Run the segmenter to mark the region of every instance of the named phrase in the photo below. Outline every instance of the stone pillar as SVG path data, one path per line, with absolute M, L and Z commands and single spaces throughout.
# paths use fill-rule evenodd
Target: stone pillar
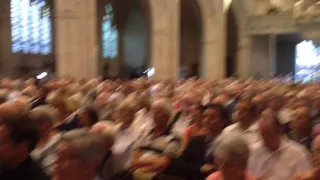
M 54 16 L 55 26 L 55 36 L 56 40 L 55 47 L 57 70 L 57 74 L 59 77 L 68 75 L 78 79 L 85 78 L 91 78 L 98 75 L 98 53 L 96 24 L 96 1 L 92 0 L 55 0 L 55 6 L 54 4 L 55 12 Z
M 254 36 L 252 37 L 251 56 L 251 68 L 250 66 L 251 71 L 251 75 L 256 77 L 263 78 L 267 77 L 273 74 L 276 69 L 276 52 L 276 42 L 275 37 L 273 37 L 266 35 L 262 35 L 258 36 Z
M 249 78 L 251 75 L 250 71 L 251 59 L 251 37 L 247 36 L 248 35 L 244 35 L 239 38 L 239 44 L 237 52 L 237 74 L 239 78 Z
M 225 77 L 226 65 L 225 60 L 226 62 L 226 56 L 225 45 L 226 41 L 225 34 L 226 21 L 223 12 L 223 0 L 198 0 L 199 5 L 202 13 L 203 23 L 203 41 L 202 46 L 203 50 L 202 77 L 210 79 L 220 79 Z
M 231 6 L 233 11 L 234 11 L 236 18 L 238 30 L 237 34 L 238 38 L 238 43 L 236 55 L 236 67 L 237 65 L 236 72 L 238 78 L 247 78 L 251 76 L 250 68 L 251 62 L 251 36 L 246 33 L 247 19 L 246 12 L 241 1 L 236 0 L 232 2 Z
M 11 28 L 10 19 L 10 1 L 8 0 L 4 0 L 0 5 L 0 54 L 0 69 L 1 75 L 6 75 L 6 76 L 10 75 L 11 71 L 13 68 L 13 63 L 10 56 L 12 51 L 11 46 L 11 35 L 10 26 Z
M 154 79 L 174 79 L 178 77 L 179 67 L 179 54 L 180 20 L 180 0 L 149 0 L 150 7 L 152 20 L 151 31 L 150 35 L 151 41 L 151 63 L 155 69 Z
M 269 36 L 269 58 L 270 56 L 269 63 L 270 63 L 269 66 L 270 67 L 269 72 L 270 70 L 269 74 L 271 75 L 275 75 L 276 74 L 277 64 L 277 42 L 276 35 L 274 34 Z

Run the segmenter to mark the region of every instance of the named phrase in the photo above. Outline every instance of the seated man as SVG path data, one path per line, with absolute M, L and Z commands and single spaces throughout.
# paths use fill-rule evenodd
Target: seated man
M 32 160 L 30 156 L 30 152 L 34 149 L 39 140 L 39 134 L 37 129 L 34 123 L 28 117 L 24 116 L 19 118 L 5 119 L 0 122 L 0 137 L 1 141 L 0 146 L 0 179 L 3 180 L 49 180 L 49 179 L 39 166 Z
M 137 147 L 133 154 L 131 170 L 138 174 L 147 174 L 152 176 L 156 176 L 157 174 L 165 172 L 172 159 L 173 158 L 179 156 L 178 152 L 180 148 L 180 140 L 175 137 L 168 126 L 168 123 L 171 116 L 172 111 L 170 102 L 166 101 L 166 99 L 159 99 L 152 104 L 153 118 L 155 127 L 150 132 L 145 134 L 145 136 L 141 138 L 141 143 L 138 143 Z
M 283 133 L 283 129 L 278 119 L 271 110 L 267 110 L 263 112 L 260 122 L 259 120 L 259 126 L 262 138 L 262 141 L 252 146 L 251 152 L 251 156 L 249 161 L 248 170 L 254 174 L 258 179 L 275 180 L 288 180 L 299 173 L 310 170 L 312 166 L 311 163 L 311 157 L 308 151 L 301 145 L 291 140 L 287 139 Z
M 227 134 L 232 132 L 237 133 L 244 138 L 249 145 L 251 145 L 261 140 L 260 139 L 259 129 L 256 122 L 256 118 L 254 105 L 250 96 L 246 96 L 244 95 L 242 96 L 241 96 L 236 106 L 235 111 L 233 115 L 235 118 L 237 122 L 225 128 L 222 133 Z
M 53 180 L 88 180 L 101 179 L 99 176 L 99 168 L 107 152 L 105 145 L 104 138 L 94 133 L 90 133 L 87 129 L 79 129 L 75 130 L 72 130 L 62 135 L 61 141 L 57 147 L 57 154 L 58 158 L 56 162 L 56 171 Z

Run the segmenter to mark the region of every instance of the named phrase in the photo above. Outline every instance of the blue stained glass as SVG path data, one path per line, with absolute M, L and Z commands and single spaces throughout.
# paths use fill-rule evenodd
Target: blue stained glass
M 20 52 L 34 54 L 43 54 L 45 55 L 51 53 L 52 49 L 52 40 L 51 33 L 52 29 L 51 25 L 50 10 L 47 6 L 44 0 L 11 0 L 10 6 L 11 8 L 11 25 L 12 47 L 12 52 L 15 53 Z
M 112 25 L 113 15 L 113 10 L 111 5 L 107 5 L 105 9 L 106 13 L 106 14 L 104 17 L 102 24 L 102 53 L 104 58 L 109 58 L 113 59 L 117 57 L 118 55 L 118 32 L 115 26 Z

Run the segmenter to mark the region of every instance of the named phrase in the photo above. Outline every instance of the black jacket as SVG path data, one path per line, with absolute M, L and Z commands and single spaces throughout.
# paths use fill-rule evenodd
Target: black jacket
M 14 169 L 6 170 L 2 169 L 0 172 L 0 180 L 50 180 L 50 179 L 38 165 L 29 157 L 17 167 Z

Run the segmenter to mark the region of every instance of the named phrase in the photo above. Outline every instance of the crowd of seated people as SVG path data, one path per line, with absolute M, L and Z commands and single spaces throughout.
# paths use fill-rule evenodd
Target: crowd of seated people
M 188 79 L 159 81 L 143 78 L 129 81 L 125 80 L 103 81 L 99 78 L 79 81 L 71 78 L 51 79 L 36 81 L 32 79 L 25 80 L 4 78 L 0 80 L 0 180 L 129 180 L 133 179 L 152 180 L 307 180 L 320 180 L 320 83 L 296 83 L 284 81 L 280 79 L 254 80 L 240 80 L 230 79 L 218 80 Z

